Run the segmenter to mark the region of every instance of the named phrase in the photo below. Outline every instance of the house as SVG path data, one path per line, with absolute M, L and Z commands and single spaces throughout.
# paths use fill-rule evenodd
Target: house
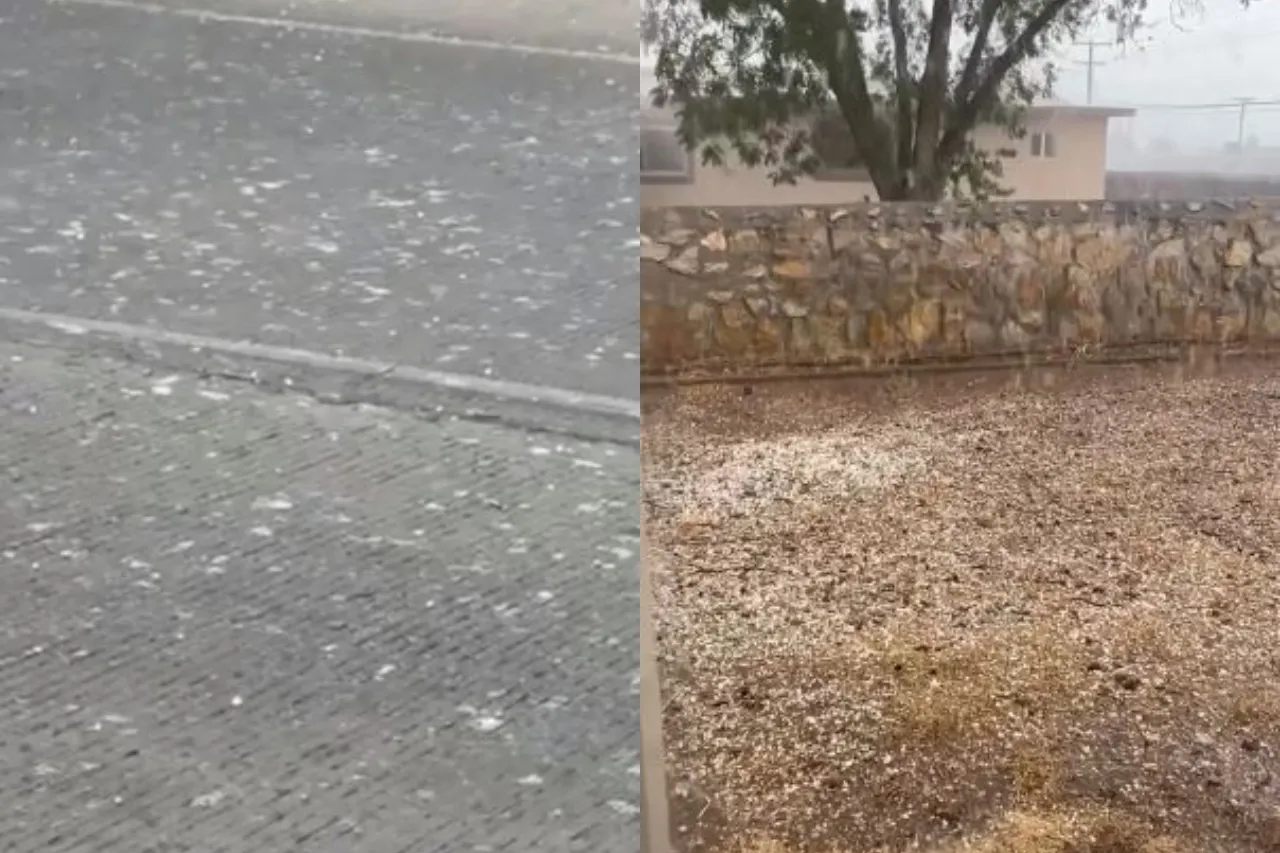
M 792 185 L 774 185 L 764 169 L 755 169 L 730 161 L 723 167 L 705 166 L 676 139 L 674 113 L 652 107 L 647 100 L 652 78 L 642 72 L 642 103 L 640 129 L 640 197 L 641 207 L 694 206 L 835 205 L 877 198 L 865 170 L 856 167 L 827 169 Z M 1004 160 L 1002 184 L 1011 190 L 1013 200 L 1100 200 L 1105 196 L 1108 123 L 1111 118 L 1134 115 L 1131 109 L 1075 105 L 1053 102 L 1030 106 L 1025 122 L 1027 132 L 1022 139 L 1012 139 L 1003 128 L 982 125 L 975 130 L 975 142 L 989 150 L 1013 150 L 1016 155 Z M 849 135 L 846 127 L 821 128 L 815 125 L 815 139 L 827 139 L 828 130 Z M 841 143 L 837 139 L 831 147 L 838 149 Z

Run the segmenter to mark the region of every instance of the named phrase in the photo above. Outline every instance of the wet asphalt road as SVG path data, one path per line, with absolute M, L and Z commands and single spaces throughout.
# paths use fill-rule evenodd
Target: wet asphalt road
M 495 420 L 463 420 L 385 389 L 351 389 L 343 376 L 264 379 L 258 368 L 158 347 L 141 354 L 73 330 L 59 336 L 0 322 L 0 457 L 10 488 L 0 500 L 0 596 L 6 629 L 0 647 L 0 849 L 26 851 L 546 852 L 634 850 L 638 836 L 637 583 L 639 450 L 631 442 L 546 433 Z M 634 73 L 626 66 L 20 0 L 0 1 L 0 305 L 287 346 L 627 397 L 636 395 Z M 494 38 L 500 34 L 472 18 L 458 34 Z M 398 0 L 379 0 L 379 26 Z
M 637 448 L 537 434 L 493 424 L 427 419 L 385 407 L 323 403 L 303 394 L 265 392 L 246 383 L 164 372 L 111 358 L 0 340 L 0 466 L 6 485 L 0 505 L 0 851 L 24 853 L 620 853 L 637 850 Z
M 464 3 L 453 0 L 141 0 L 169 9 L 196 9 L 273 18 L 368 26 L 407 32 L 427 32 L 470 39 L 637 55 L 642 0 L 498 0 Z
M 354 356 L 627 397 L 637 395 L 635 71 L 625 65 L 249 26 L 119 10 L 7 0 L 0 31 L 0 304 Z

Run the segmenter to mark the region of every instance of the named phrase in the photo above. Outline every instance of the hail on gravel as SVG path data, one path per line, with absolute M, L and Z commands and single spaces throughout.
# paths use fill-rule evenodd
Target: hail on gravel
M 1194 839 L 1268 831 L 1280 762 L 1280 656 L 1275 647 L 1280 565 L 1280 381 L 1253 377 L 974 398 L 947 409 L 906 406 L 881 413 L 813 406 L 801 416 L 785 402 L 758 402 L 747 420 L 732 402 L 715 401 L 645 420 L 643 496 L 647 523 L 662 562 L 656 589 L 667 707 L 668 747 L 676 776 L 709 793 L 732 841 L 761 836 L 787 839 L 793 851 L 899 849 L 956 834 L 979 839 L 1005 814 L 1074 814 L 1099 798 L 1118 806 L 1133 826 Z

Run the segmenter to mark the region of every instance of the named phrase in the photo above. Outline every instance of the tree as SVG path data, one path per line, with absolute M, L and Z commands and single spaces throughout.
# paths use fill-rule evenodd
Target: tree
M 830 166 L 833 121 L 846 139 L 845 164 L 859 162 L 884 200 L 938 199 L 950 188 L 982 197 L 1001 194 L 1002 162 L 1012 151 L 984 151 L 973 144 L 973 129 L 981 122 L 1002 125 L 1016 138 L 1022 134 L 1022 114 L 1032 101 L 1051 94 L 1056 74 L 1047 54 L 1105 22 L 1113 28 L 1118 45 L 1130 41 L 1143 25 L 1148 0 L 646 0 L 642 38 L 656 50 L 654 104 L 677 109 L 679 138 L 707 164 L 723 164 L 728 147 L 745 165 L 766 168 L 775 183 L 789 183 Z M 1172 0 L 1171 16 L 1187 16 L 1199 0 Z

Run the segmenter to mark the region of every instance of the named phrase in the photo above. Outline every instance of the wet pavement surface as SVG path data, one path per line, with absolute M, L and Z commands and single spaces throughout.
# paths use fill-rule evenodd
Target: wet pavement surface
M 7 486 L 0 508 L 0 614 L 6 629 L 0 644 L 0 834 L 5 851 L 543 851 L 634 850 L 638 833 L 636 448 L 542 436 L 500 426 L 421 418 L 378 407 L 323 404 L 316 400 L 29 346 L 0 345 L 0 464 Z
M 639 48 L 639 23 L 643 4 L 638 0 L 560 0 L 550 5 L 542 0 L 487 0 L 483 3 L 460 4 L 454 0 L 140 0 L 146 4 L 173 10 L 198 9 L 225 13 L 387 29 L 403 32 L 424 32 L 469 39 L 638 56 Z
M 197 20 L 169 15 L 18 0 L 5 4 L 0 36 L 0 305 L 112 320 L 629 397 L 637 394 L 635 95 L 637 73 L 622 65 Z
M 638 841 L 638 452 L 633 429 L 565 411 L 547 419 L 498 400 L 479 401 L 285 365 L 270 368 L 179 346 L 125 345 L 65 324 L 58 330 L 0 321 L 0 465 L 7 487 L 0 503 L 0 849 L 22 853 L 245 853 L 634 850 Z M 101 8 L 2 0 L 0 15 L 0 305 L 632 398 L 637 397 L 634 80 L 626 66 Z

